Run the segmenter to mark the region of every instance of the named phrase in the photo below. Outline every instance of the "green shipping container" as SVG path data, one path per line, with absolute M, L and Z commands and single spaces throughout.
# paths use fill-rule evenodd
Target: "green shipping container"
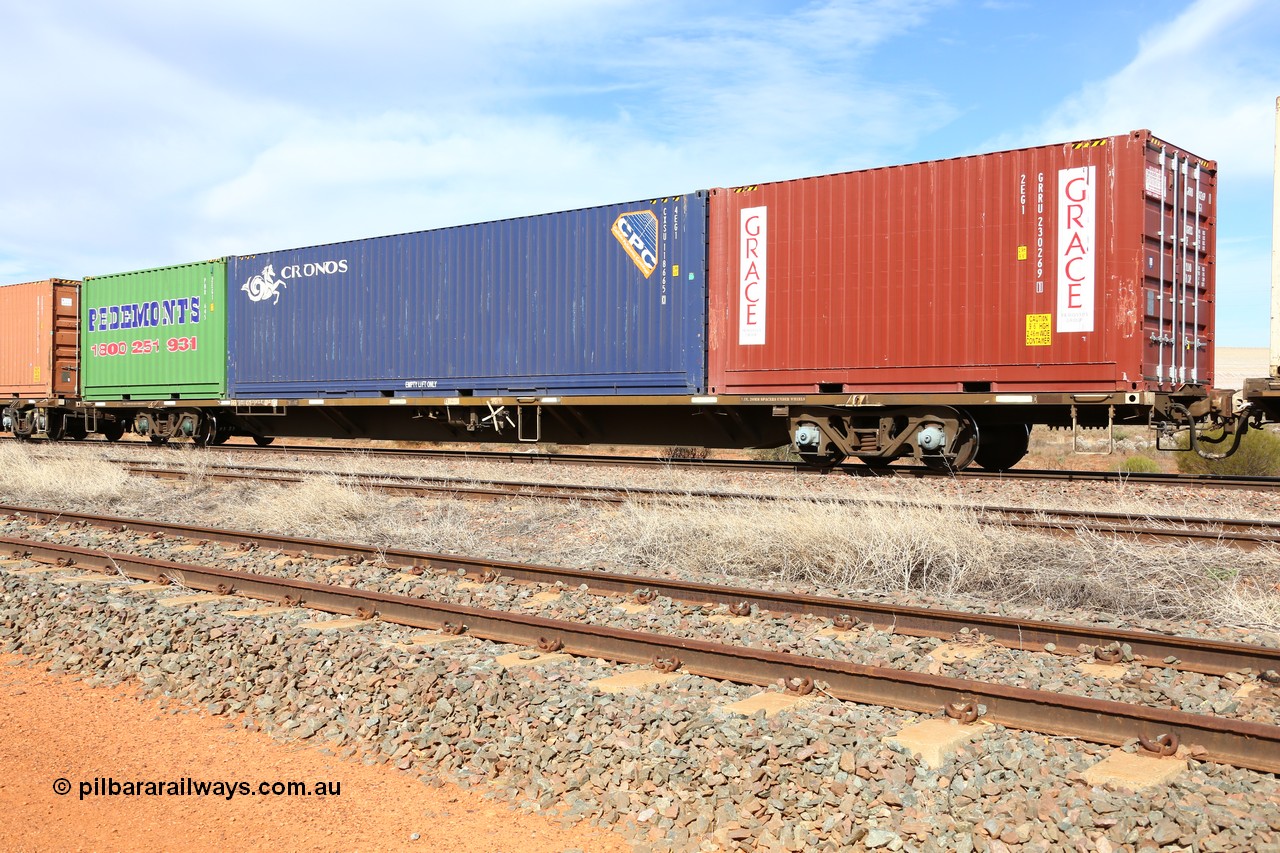
M 226 397 L 226 263 L 220 259 L 191 264 L 84 279 L 81 296 L 82 361 L 82 397 L 87 400 L 130 400 L 213 399 Z

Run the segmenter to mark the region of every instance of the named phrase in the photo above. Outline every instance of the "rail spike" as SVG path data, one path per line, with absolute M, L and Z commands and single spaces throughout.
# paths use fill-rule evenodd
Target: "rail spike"
M 656 655 L 651 659 L 651 664 L 654 669 L 663 673 L 672 673 L 679 669 L 681 662 L 678 657 L 665 657 L 660 655 Z
M 977 721 L 981 715 L 978 705 L 971 701 L 963 701 L 959 702 L 949 703 L 943 709 L 947 717 L 957 720 L 963 724 L 971 724 Z
M 1144 752 L 1157 756 L 1166 757 L 1175 755 L 1179 746 L 1179 740 L 1176 734 L 1166 733 L 1157 736 L 1153 741 L 1141 736 L 1139 738 L 1139 744 Z
M 814 688 L 814 683 L 810 678 L 804 677 L 794 677 L 786 680 L 784 683 L 785 690 L 787 694 L 797 696 L 806 696 L 813 692 Z
M 1116 663 L 1122 660 L 1122 651 L 1117 647 L 1095 647 L 1094 652 L 1094 657 L 1099 661 L 1105 663 Z

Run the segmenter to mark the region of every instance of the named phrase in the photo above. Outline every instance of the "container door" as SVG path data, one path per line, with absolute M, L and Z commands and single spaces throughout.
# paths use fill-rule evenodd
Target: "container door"
M 1216 202 L 1216 173 L 1207 163 L 1170 148 L 1153 146 L 1147 148 L 1144 184 L 1145 193 L 1144 322 L 1144 375 L 1162 389 L 1173 389 L 1185 385 L 1208 385 L 1212 380 L 1211 341 L 1213 330 L 1214 209 Z
M 78 285 L 67 283 L 55 285 L 53 291 L 54 304 L 53 343 L 53 390 L 56 396 L 74 396 L 78 390 L 78 326 L 79 322 Z

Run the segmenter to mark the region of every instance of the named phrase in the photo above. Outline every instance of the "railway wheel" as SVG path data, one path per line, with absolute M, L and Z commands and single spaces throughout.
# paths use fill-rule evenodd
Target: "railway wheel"
M 949 448 L 939 453 L 922 456 L 923 464 L 934 470 L 953 472 L 963 470 L 973 463 L 980 447 L 980 441 L 978 425 L 974 419 L 963 412 L 959 412 L 958 431 Z
M 116 442 L 120 440 L 125 432 L 125 428 L 123 424 L 115 421 L 108 421 L 102 423 L 99 427 L 99 431 L 108 442 Z
M 844 461 L 847 456 L 833 449 L 824 455 L 810 453 L 799 453 L 802 462 L 814 469 L 822 471 L 828 471 L 833 469 Z
M 986 426 L 983 431 L 983 439 L 976 453 L 976 463 L 985 470 L 1002 471 L 1013 467 L 1026 456 L 1029 446 L 1029 426 L 1024 424 Z
M 193 441 L 196 446 L 201 447 L 216 444 L 216 440 L 218 433 L 217 425 L 213 418 L 203 418 L 193 435 Z
M 213 437 L 210 443 L 212 445 L 217 446 L 225 444 L 231 436 L 231 432 L 224 430 L 218 430 Z
M 64 431 L 67 438 L 77 441 L 84 440 L 88 434 L 83 420 L 78 418 L 66 418 L 64 422 Z
M 169 442 L 169 438 L 163 436 L 151 435 L 149 438 L 149 442 L 154 445 L 159 446 L 167 445 Z
M 275 438 L 271 436 L 254 435 L 253 438 L 255 444 L 260 447 L 265 447 L 270 445 L 274 442 Z

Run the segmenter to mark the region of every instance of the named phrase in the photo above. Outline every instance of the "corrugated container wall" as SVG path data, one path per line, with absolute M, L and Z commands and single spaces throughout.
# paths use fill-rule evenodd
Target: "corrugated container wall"
M 711 199 L 710 390 L 717 393 L 790 392 L 1102 391 L 1160 389 L 1213 382 L 1217 166 L 1156 139 L 1144 130 L 1123 136 L 716 191 Z
M 0 287 L 0 408 L 4 398 L 37 399 L 75 397 L 78 386 L 78 319 L 79 281 L 53 279 Z
M 229 258 L 231 296 L 229 382 L 235 398 L 532 394 L 613 394 L 698 393 L 704 388 L 706 195 L 690 195 Z
M 226 396 L 226 263 L 221 259 L 84 279 L 82 302 L 83 396 L 89 400 L 217 399 Z

